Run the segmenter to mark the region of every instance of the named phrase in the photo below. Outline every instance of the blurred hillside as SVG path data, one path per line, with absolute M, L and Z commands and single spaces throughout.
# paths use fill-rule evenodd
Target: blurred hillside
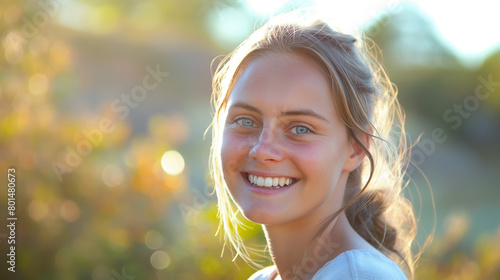
M 471 69 L 464 66 L 443 43 L 433 27 L 432 22 L 415 7 L 408 5 L 397 14 L 384 15 L 375 25 L 367 27 L 366 35 L 375 41 L 382 51 L 384 64 L 392 80 L 399 89 L 399 99 L 407 114 L 407 126 L 414 140 L 421 136 L 420 143 L 416 145 L 412 159 L 422 170 L 432 185 L 436 201 L 438 225 L 442 224 L 445 218 L 454 213 L 469 216 L 474 222 L 466 239 L 470 242 L 484 231 L 495 231 L 499 225 L 496 218 L 498 203 L 498 189 L 500 178 L 496 170 L 500 170 L 500 88 L 500 50 L 488 57 L 478 69 Z M 424 216 L 430 216 L 429 206 L 424 199 Z M 438 142 L 432 135 L 436 129 L 442 133 Z M 418 172 L 414 172 L 418 185 L 425 185 L 418 176 Z
M 1 53 L 0 60 L 0 175 L 13 166 L 17 172 L 16 204 L 17 214 L 16 249 L 17 273 L 8 272 L 5 260 L 0 266 L 1 279 L 246 279 L 254 271 L 238 260 L 236 268 L 228 251 L 220 259 L 221 241 L 214 235 L 217 230 L 216 209 L 207 173 L 210 133 L 204 141 L 203 135 L 210 122 L 211 61 L 219 55 L 228 53 L 239 39 L 247 36 L 262 19 L 246 11 L 239 1 L 205 0 L 175 1 L 51 1 L 30 2 L 7 0 L 0 4 Z M 436 240 L 423 257 L 417 274 L 423 279 L 500 279 L 500 242 L 498 214 L 500 155 L 500 50 L 488 57 L 479 68 L 468 68 L 444 45 L 429 19 L 412 5 L 401 5 L 401 9 L 385 13 L 366 27 L 365 32 L 382 49 L 383 61 L 392 80 L 399 88 L 401 102 L 407 113 L 407 125 L 413 140 L 422 137 L 414 149 L 414 161 L 427 177 L 434 191 L 437 214 Z M 420 188 L 408 187 L 422 215 L 422 238 L 432 231 L 434 216 L 429 192 L 421 175 L 414 169 L 411 176 Z M 235 37 L 215 35 L 214 22 L 229 24 L 237 14 L 238 23 Z M 264 244 L 257 226 L 244 233 L 250 243 Z M 1 254 L 5 257 L 7 232 L 5 228 L 0 231 Z M 7 194 L 0 191 L 0 209 L 7 209 Z M 183 162 L 186 167 L 179 172 L 170 168 Z M 0 210 L 0 220 L 6 221 L 7 210 Z M 183 157 L 177 158 L 166 151 L 178 151 Z

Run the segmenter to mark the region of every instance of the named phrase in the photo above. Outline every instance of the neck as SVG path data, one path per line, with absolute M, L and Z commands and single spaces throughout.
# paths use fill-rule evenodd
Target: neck
M 317 271 L 321 268 L 329 261 L 346 251 L 356 249 L 375 249 L 368 244 L 362 237 L 358 235 L 350 225 L 343 211 L 324 231 L 319 237 L 315 246 L 314 245 L 316 235 L 320 229 L 322 223 L 307 221 L 296 221 L 293 225 L 287 224 L 269 226 L 263 225 L 267 240 L 270 248 L 271 254 L 281 279 L 285 280 L 300 279 L 300 280 L 311 279 Z

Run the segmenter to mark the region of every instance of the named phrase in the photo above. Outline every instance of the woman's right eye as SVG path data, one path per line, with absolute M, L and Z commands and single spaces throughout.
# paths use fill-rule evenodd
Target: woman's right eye
M 235 121 L 240 125 L 246 127 L 256 127 L 256 126 L 255 122 L 247 118 L 242 118 Z

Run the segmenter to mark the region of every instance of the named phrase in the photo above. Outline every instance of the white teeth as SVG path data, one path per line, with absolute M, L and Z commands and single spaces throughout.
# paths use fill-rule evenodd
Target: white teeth
M 286 179 L 283 177 L 282 176 L 279 180 L 279 184 L 282 188 L 285 184 Z
M 280 179 L 276 177 L 274 178 L 273 179 L 272 186 L 274 187 L 278 186 L 279 180 Z
M 257 184 L 259 186 L 264 186 L 264 178 L 262 177 L 258 177 Z
M 262 187 L 270 188 L 274 188 L 278 189 L 282 187 L 287 186 L 295 182 L 295 180 L 290 178 L 280 177 L 261 177 L 254 175 L 250 174 L 249 173 L 247 178 L 250 183 L 257 186 Z
M 264 186 L 267 187 L 271 187 L 273 183 L 273 179 L 268 177 L 269 178 L 265 178 Z

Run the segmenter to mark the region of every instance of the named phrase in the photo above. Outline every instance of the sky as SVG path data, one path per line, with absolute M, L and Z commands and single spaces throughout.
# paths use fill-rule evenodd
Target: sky
M 355 33 L 361 26 L 373 20 L 382 13 L 397 14 L 401 11 L 401 3 L 411 2 L 427 15 L 434 24 L 440 37 L 463 62 L 472 66 L 480 64 L 484 58 L 494 50 L 500 48 L 500 0 L 455 1 L 451 0 L 235 0 L 247 8 L 243 11 L 226 4 L 225 0 L 214 0 L 214 11 L 207 23 L 210 27 L 212 35 L 224 43 L 235 46 L 240 42 L 258 26 L 271 16 L 278 13 L 284 9 L 310 7 L 321 16 L 332 19 L 332 25 L 347 33 Z M 88 29 L 93 27 L 104 32 L 99 20 L 89 20 L 82 16 L 75 16 L 74 9 L 79 10 L 81 15 L 85 14 L 85 6 L 77 1 L 67 0 L 61 9 L 68 11 L 59 15 L 59 19 L 64 25 L 73 26 L 85 25 Z M 251 13 L 262 19 L 262 22 L 248 22 L 249 19 L 245 12 Z M 161 18 L 161 14 L 149 13 L 147 17 L 151 24 L 155 24 L 154 18 Z M 138 13 L 145 9 L 147 5 L 138 5 Z M 144 25 L 144 17 L 140 17 L 140 23 Z M 89 10 L 88 14 L 95 17 L 95 13 Z M 110 22 L 110 16 L 106 15 L 106 20 Z
M 414 4 L 430 17 L 441 37 L 461 59 L 465 61 L 482 60 L 493 50 L 500 47 L 500 1 L 494 0 L 457 1 L 447 0 L 413 0 L 406 1 Z M 336 20 L 333 24 L 345 32 L 352 32 L 381 13 L 398 13 L 402 1 L 388 0 L 341 0 L 313 0 L 307 2 L 320 14 Z M 307 1 L 267 0 L 246 0 L 246 4 L 251 11 L 261 15 L 272 15 L 281 7 L 299 6 Z

